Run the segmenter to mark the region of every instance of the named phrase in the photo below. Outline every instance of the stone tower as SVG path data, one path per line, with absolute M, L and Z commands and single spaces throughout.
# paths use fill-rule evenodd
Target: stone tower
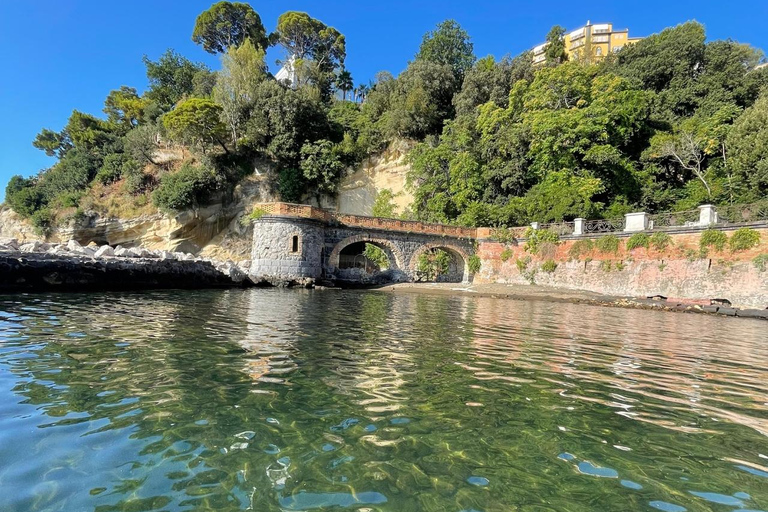
M 320 278 L 322 274 L 322 256 L 325 223 L 313 219 L 265 216 L 253 222 L 254 233 L 250 274 L 258 276 L 268 276 L 272 278 L 287 280 Z

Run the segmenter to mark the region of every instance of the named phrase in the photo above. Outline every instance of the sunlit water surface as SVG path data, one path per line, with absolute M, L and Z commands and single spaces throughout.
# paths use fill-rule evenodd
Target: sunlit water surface
M 695 511 L 768 510 L 768 323 L 756 321 L 562 304 L 461 297 L 399 296 L 375 292 L 240 290 L 228 291 L 85 295 L 0 296 L 0 511 L 22 511 L 355 510 L 366 511 Z

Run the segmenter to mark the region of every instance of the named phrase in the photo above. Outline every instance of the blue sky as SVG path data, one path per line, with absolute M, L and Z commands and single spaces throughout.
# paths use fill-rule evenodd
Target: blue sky
M 100 115 L 107 92 L 127 84 L 143 91 L 147 83 L 142 55 L 155 59 L 169 47 L 192 59 L 218 69 L 218 60 L 190 41 L 195 16 L 213 4 L 212 0 L 133 0 L 129 3 L 106 0 L 0 0 L 0 61 L 3 69 L 0 91 L 0 199 L 4 194 L 5 185 L 12 174 L 32 175 L 54 162 L 30 144 L 41 128 L 61 129 L 73 109 Z M 274 28 L 278 15 L 287 10 L 303 10 L 340 30 L 347 37 L 347 65 L 357 83 L 369 81 L 379 69 L 399 73 L 416 52 L 423 34 L 444 18 L 454 18 L 471 34 L 477 56 L 516 54 L 541 42 L 551 25 L 559 24 L 571 29 L 582 25 L 589 19 L 595 22 L 612 21 L 617 28 L 630 28 L 630 36 L 644 36 L 695 18 L 706 26 L 708 39 L 730 38 L 768 50 L 768 0 L 736 0 L 728 2 L 709 0 L 661 0 L 594 2 L 550 0 L 546 2 L 425 0 L 419 1 L 388 0 L 369 2 L 335 0 L 315 1 L 250 2 L 270 32 Z M 281 56 L 277 49 L 268 54 L 270 66 Z

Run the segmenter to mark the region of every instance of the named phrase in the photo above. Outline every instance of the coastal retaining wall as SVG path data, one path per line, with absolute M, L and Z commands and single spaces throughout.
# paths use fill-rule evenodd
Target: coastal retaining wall
M 478 251 L 482 264 L 480 273 L 475 276 L 475 282 L 514 283 L 518 284 L 533 283 L 561 288 L 586 290 L 608 295 L 641 296 L 662 295 L 666 297 L 693 299 L 727 298 L 735 305 L 760 308 L 768 308 L 768 271 L 761 270 L 754 260 L 757 256 L 768 253 L 768 228 L 758 228 L 761 238 L 760 245 L 752 249 L 733 253 L 727 247 L 720 252 L 710 248 L 705 257 L 700 252 L 701 231 L 677 233 L 670 232 L 671 242 L 669 247 L 661 251 L 650 248 L 638 248 L 628 251 L 625 246 L 630 234 L 614 233 L 620 239 L 619 248 L 616 253 L 604 253 L 594 248 L 574 258 L 572 246 L 586 237 L 564 239 L 557 245 L 546 247 L 539 254 L 533 255 L 525 250 L 524 241 L 505 244 L 488 239 L 479 241 Z M 551 272 L 545 271 L 545 264 L 549 259 L 557 265 Z M 720 229 L 730 236 L 734 230 Z

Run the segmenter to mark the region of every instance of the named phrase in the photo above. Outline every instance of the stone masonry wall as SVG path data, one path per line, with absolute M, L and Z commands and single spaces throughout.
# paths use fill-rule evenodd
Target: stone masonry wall
M 620 234 L 619 250 L 613 254 L 606 254 L 594 249 L 574 259 L 569 253 L 574 244 L 584 238 L 564 240 L 555 247 L 545 247 L 544 254 L 532 255 L 525 251 L 523 242 L 505 245 L 491 240 L 480 241 L 478 252 L 483 266 L 474 282 L 530 283 L 570 289 L 581 289 L 610 295 L 627 296 L 651 296 L 659 294 L 668 297 L 694 299 L 726 298 L 736 305 L 761 308 L 768 307 L 768 272 L 760 270 L 753 260 L 759 255 L 768 253 L 768 229 L 757 229 L 761 236 L 760 246 L 746 251 L 732 253 L 727 247 L 719 252 L 711 248 L 705 258 L 699 252 L 700 231 L 676 234 L 670 233 L 673 245 L 662 251 L 640 247 L 627 252 L 625 245 L 629 235 Z M 549 258 L 558 265 L 552 272 L 543 271 L 542 266 Z M 730 236 L 734 230 L 723 230 Z M 527 258 L 531 261 L 524 265 Z
M 323 245 L 324 225 L 320 222 L 307 219 L 291 219 L 268 217 L 264 217 L 254 222 L 254 235 L 250 273 L 255 276 L 268 276 L 273 278 L 286 280 L 321 277 L 322 271 L 321 249 Z M 293 251 L 293 236 L 299 237 L 297 250 Z

